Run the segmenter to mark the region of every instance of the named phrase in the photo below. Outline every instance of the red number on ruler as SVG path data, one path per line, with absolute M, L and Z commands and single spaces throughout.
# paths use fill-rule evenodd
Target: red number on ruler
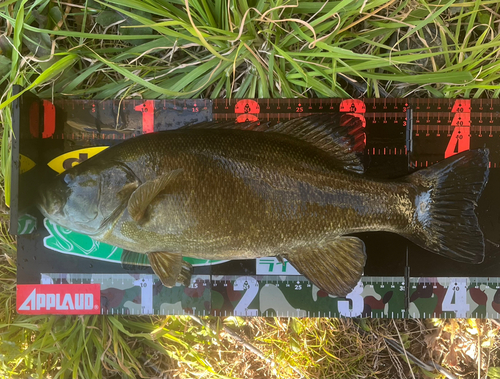
M 459 153 L 470 149 L 470 100 L 456 100 L 452 110 L 456 113 L 451 125 L 454 127 L 450 140 L 445 151 L 445 159 Z
M 366 113 L 366 106 L 362 100 L 356 99 L 351 99 L 347 100 L 343 100 L 341 103 L 339 108 L 340 112 L 359 113 Z
M 142 129 L 143 133 L 149 133 L 154 132 L 154 100 L 148 100 L 143 103 L 139 105 L 134 107 L 134 110 L 142 112 L 142 122 L 143 120 Z
M 459 153 L 470 149 L 470 127 L 455 127 L 445 152 L 445 158 L 452 156 Z
M 55 117 L 56 119 L 55 111 L 55 107 L 50 101 L 44 100 L 43 99 L 44 115 L 44 129 L 42 135 L 43 138 L 49 138 L 54 134 L 55 130 Z
M 256 114 L 260 113 L 260 107 L 257 101 L 248 99 L 249 100 L 240 100 L 236 103 L 235 108 L 235 113 L 239 114 L 243 114 L 247 113 Z
M 456 100 L 452 109 L 452 113 L 470 113 L 471 111 L 471 100 L 469 99 L 458 99 L 460 100 Z

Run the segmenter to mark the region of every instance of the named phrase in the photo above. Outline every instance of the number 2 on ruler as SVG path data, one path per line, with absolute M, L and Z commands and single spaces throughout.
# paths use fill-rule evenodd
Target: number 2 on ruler
M 235 307 L 234 310 L 234 316 L 258 316 L 258 309 L 248 309 L 251 303 L 257 295 L 259 291 L 259 284 L 257 280 L 252 277 L 245 276 L 239 278 L 235 280 L 233 287 L 235 291 L 242 291 L 246 290 L 241 299 Z

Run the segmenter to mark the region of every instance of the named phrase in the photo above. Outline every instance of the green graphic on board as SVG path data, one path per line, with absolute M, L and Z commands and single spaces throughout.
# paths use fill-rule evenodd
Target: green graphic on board
M 49 232 L 49 236 L 44 238 L 44 246 L 49 249 L 65 254 L 75 255 L 89 258 L 99 260 L 117 263 L 121 263 L 121 256 L 124 249 L 100 242 L 95 241 L 89 236 L 71 231 L 56 224 L 45 218 L 44 223 L 45 228 Z M 194 266 L 200 266 L 227 262 L 222 260 L 208 260 L 184 257 L 184 260 L 190 263 Z
M 35 217 L 28 214 L 26 214 L 18 218 L 18 227 L 17 234 L 19 235 L 26 234 L 30 234 L 36 230 L 37 223 L 37 219 Z
M 123 249 L 103 243 L 94 240 L 88 236 L 71 231 L 56 224 L 45 218 L 44 221 L 44 225 L 50 235 L 44 238 L 44 246 L 55 251 L 66 254 L 82 256 L 94 259 L 112 262 L 120 262 L 120 260 Z

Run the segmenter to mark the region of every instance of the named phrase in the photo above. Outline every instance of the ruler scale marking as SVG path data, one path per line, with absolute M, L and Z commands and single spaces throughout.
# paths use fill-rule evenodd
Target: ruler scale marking
M 485 314 L 478 314 L 476 309 L 480 304 L 473 303 L 470 297 L 465 294 L 472 289 L 480 287 L 481 283 L 488 283 L 489 278 L 476 277 L 470 278 L 417 278 L 411 277 L 408 282 L 412 283 L 410 292 L 414 295 L 419 288 L 424 289 L 429 288 L 438 289 L 441 282 L 447 292 L 443 300 L 443 309 L 439 314 L 433 309 L 422 310 L 424 318 L 430 316 L 439 318 L 485 316 Z M 383 289 L 387 287 L 389 291 L 394 291 L 396 282 L 406 283 L 404 277 L 363 277 L 362 282 L 364 287 Z M 395 313 L 400 317 L 420 317 L 414 312 L 408 312 L 408 307 L 403 303 L 388 302 L 394 307 L 390 310 L 390 314 L 382 310 L 375 311 L 370 309 L 369 313 L 370 317 L 383 318 L 393 318 Z M 341 300 L 335 302 L 332 298 L 330 309 L 298 308 L 293 311 L 294 316 L 301 317 L 306 314 L 310 317 L 319 317 L 326 314 L 330 317 L 337 314 L 335 307 Z M 302 304 L 306 303 L 313 286 L 306 278 L 302 277 L 295 281 L 294 291 L 299 291 Z M 286 283 L 291 279 L 288 277 L 280 279 L 271 277 L 247 276 L 259 283 L 261 291 L 267 284 L 272 285 L 277 282 Z M 123 274 L 116 274 L 107 276 L 113 284 L 124 283 L 133 286 L 137 280 L 129 275 Z M 290 310 L 276 308 L 271 314 L 269 309 L 261 309 L 257 313 L 245 314 L 254 316 L 261 315 L 285 315 L 290 316 Z M 120 314 L 136 313 L 137 309 L 121 307 L 106 310 L 102 308 L 101 313 Z M 239 280 L 243 278 L 233 275 L 223 278 L 223 289 L 231 288 Z M 165 308 L 142 307 L 138 314 L 165 314 Z M 98 276 L 90 274 L 81 274 L 80 281 L 98 281 Z M 222 310 L 212 310 L 213 315 L 239 315 L 228 309 Z M 340 313 L 344 317 L 360 317 L 352 308 Z M 143 276 L 140 280 L 151 278 L 151 283 L 159 284 L 159 279 L 152 275 Z M 207 310 L 198 311 L 197 307 L 192 307 L 192 313 L 201 315 L 205 315 Z M 56 281 L 62 274 L 44 274 Z M 173 308 L 168 307 L 166 311 L 168 315 L 175 313 Z M 192 314 L 184 308 L 180 311 L 184 314 Z M 454 292 L 458 290 L 460 297 L 455 297 Z M 395 304 L 399 304 L 399 308 L 394 308 Z M 213 285 L 217 287 L 216 280 Z M 242 293 L 251 289 L 249 288 Z M 258 299 L 257 295 L 254 299 Z

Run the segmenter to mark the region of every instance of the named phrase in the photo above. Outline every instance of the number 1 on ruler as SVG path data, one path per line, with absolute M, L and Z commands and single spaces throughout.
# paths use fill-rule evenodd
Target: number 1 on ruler
M 141 290 L 141 314 L 154 314 L 153 307 L 153 276 L 146 274 L 142 275 L 140 279 L 134 282 L 134 286 L 140 286 Z

